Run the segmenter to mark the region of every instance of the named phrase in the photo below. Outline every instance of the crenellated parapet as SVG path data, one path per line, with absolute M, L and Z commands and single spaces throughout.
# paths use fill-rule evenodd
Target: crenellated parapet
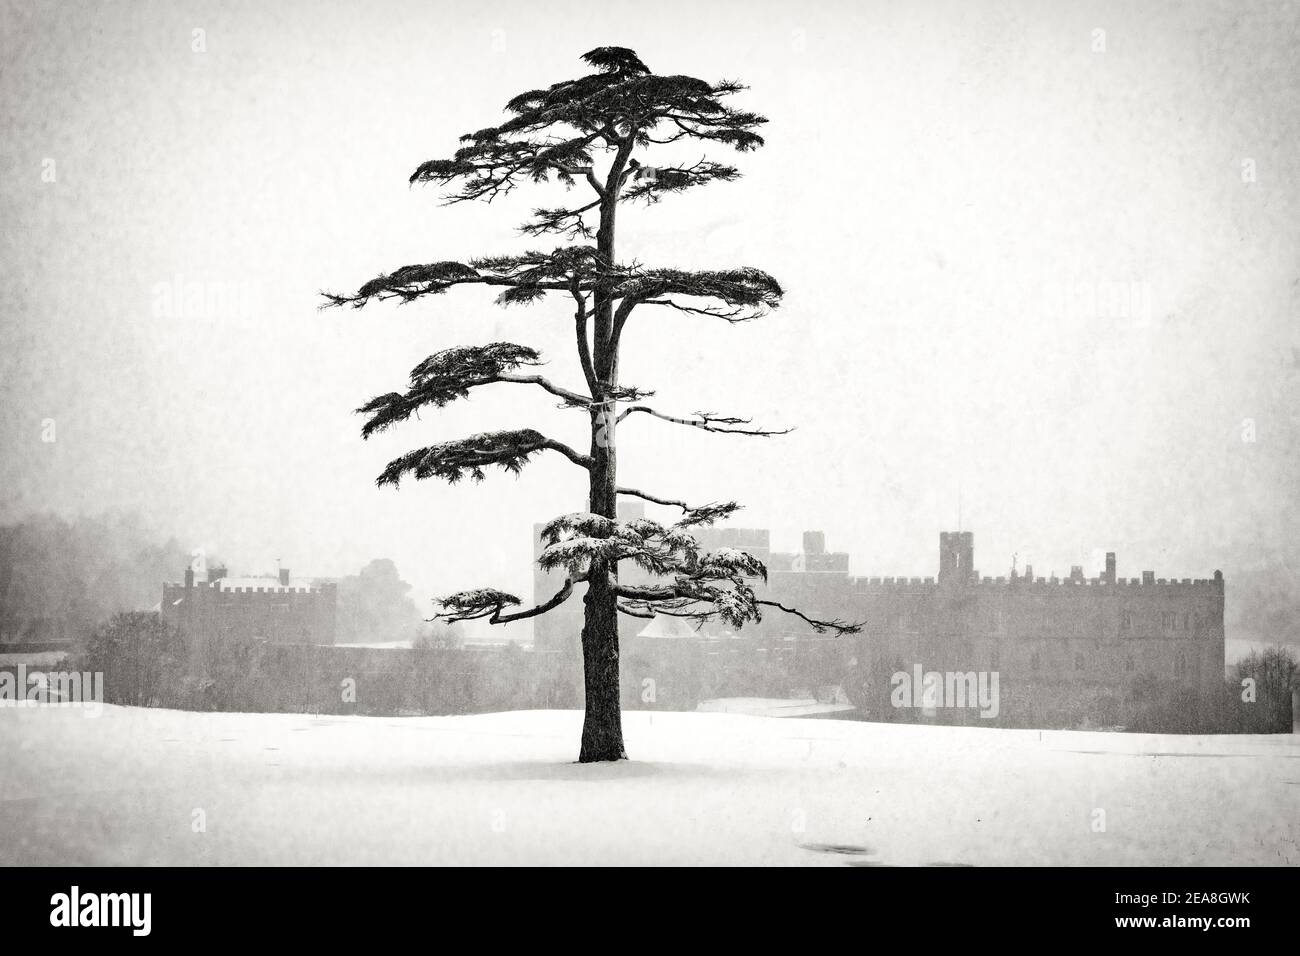
M 200 636 L 241 636 L 287 643 L 333 644 L 334 640 L 337 596 L 337 585 L 332 583 L 310 586 L 292 586 L 287 572 L 282 572 L 279 582 L 272 578 L 265 585 L 237 584 L 224 577 L 204 582 L 194 582 L 193 572 L 187 571 L 185 583 L 164 583 L 161 607 L 164 620 L 190 634 Z
M 1190 590 L 1202 590 L 1207 594 L 1223 592 L 1223 577 L 1143 580 L 1139 578 L 1119 578 L 1113 584 L 1097 577 L 1078 580 L 1053 576 L 1009 579 L 1005 577 L 983 576 L 963 582 L 959 586 L 984 589 L 1001 588 L 1020 590 L 1082 589 L 1113 593 L 1122 590 L 1136 590 L 1146 592 L 1186 593 Z M 849 586 L 856 590 L 865 590 L 883 588 L 925 588 L 938 586 L 935 577 L 901 577 L 853 576 L 848 579 Z

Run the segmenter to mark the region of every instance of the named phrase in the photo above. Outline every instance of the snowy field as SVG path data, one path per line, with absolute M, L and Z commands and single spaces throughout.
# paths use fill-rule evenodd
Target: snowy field
M 624 720 L 631 761 L 613 765 L 574 764 L 581 718 L 577 712 L 517 712 L 477 716 L 409 719 L 194 713 L 106 706 L 97 720 L 68 709 L 0 709 L 0 864 L 584 864 L 935 865 L 1076 864 L 1300 865 L 1300 737 L 1185 737 L 927 727 L 713 713 L 627 713 Z

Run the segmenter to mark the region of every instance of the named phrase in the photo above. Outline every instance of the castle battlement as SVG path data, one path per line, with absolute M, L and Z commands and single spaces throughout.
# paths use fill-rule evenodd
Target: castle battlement
M 1156 578 L 1154 571 L 1144 571 L 1142 577 L 1125 579 L 1116 576 L 1116 557 L 1113 551 L 1106 554 L 1106 568 L 1101 575 L 1084 578 L 1080 567 L 1075 567 L 1069 576 L 1033 576 L 1031 567 L 1023 575 L 1001 576 L 980 576 L 973 566 L 974 556 L 973 532 L 940 532 L 940 565 L 938 578 L 861 576 L 849 577 L 850 586 L 857 590 L 948 587 L 1009 588 L 1017 589 L 1082 587 L 1110 591 L 1120 588 L 1139 588 L 1154 593 L 1158 589 L 1181 593 L 1191 589 L 1201 589 L 1221 593 L 1224 585 L 1222 573 L 1217 570 L 1212 578 Z
M 337 586 L 331 584 L 327 584 L 316 587 L 305 586 L 289 587 L 272 586 L 260 587 L 231 587 L 223 588 L 214 583 L 198 583 L 189 588 L 179 583 L 167 583 L 163 587 L 182 591 L 189 590 L 208 590 L 220 593 L 320 593 Z
M 975 569 L 973 535 L 967 531 L 941 534 L 939 574 L 935 577 L 821 575 L 793 569 L 768 575 L 774 600 L 862 624 L 863 636 L 852 643 L 852 655 L 865 669 L 858 675 L 885 675 L 918 664 L 952 670 L 985 670 L 1000 673 L 1004 688 L 1048 688 L 1052 698 L 1084 688 L 1105 688 L 1114 695 L 1147 676 L 1210 694 L 1218 691 L 1223 680 L 1225 583 L 1221 571 L 1210 577 L 1159 578 L 1149 569 L 1137 577 L 1119 578 L 1115 552 L 1106 553 L 1104 567 L 1089 575 L 1077 564 L 1065 575 L 1036 576 L 1031 565 L 1003 576 L 981 575 Z M 784 639 L 802 633 L 797 622 L 765 620 L 757 626 Z
M 277 587 L 277 585 L 267 585 L 263 588 L 248 587 L 240 588 L 222 588 L 220 581 L 197 581 L 193 584 L 188 585 L 173 581 L 162 586 L 162 593 L 169 594 L 201 593 L 220 594 L 323 594 L 338 590 L 338 584 L 322 584 L 318 587 Z
M 292 585 L 287 569 L 282 571 L 279 581 L 268 579 L 265 585 L 242 583 L 236 586 L 222 568 L 219 576 L 204 582 L 194 581 L 194 571 L 186 570 L 184 583 L 164 583 L 161 607 L 164 620 L 187 633 L 212 636 L 234 634 L 282 642 L 330 644 L 334 642 L 337 595 L 337 585 L 329 582 L 316 587 Z M 257 577 L 234 580 L 258 582 Z
M 827 551 L 824 534 L 805 531 L 802 553 L 769 552 L 767 530 L 740 529 L 727 542 L 747 549 L 760 542 L 759 557 L 769 561 L 764 597 L 826 620 L 836 619 L 860 624 L 859 635 L 826 640 L 827 649 L 810 646 L 807 662 L 823 651 L 829 655 L 824 670 L 811 663 L 792 666 L 782 678 L 802 687 L 839 682 L 848 699 L 874 720 L 903 720 L 891 699 L 890 675 L 918 666 L 942 672 L 998 674 L 1008 726 L 1072 726 L 1061 714 L 1083 700 L 1094 727 L 1120 724 L 1117 709 L 1146 680 L 1217 699 L 1223 688 L 1225 584 L 1222 572 L 1200 577 L 1157 577 L 1153 569 L 1120 578 L 1114 551 L 1094 568 L 1071 566 L 1066 574 L 1035 575 L 1032 565 L 1014 563 L 1000 576 L 978 574 L 972 532 L 942 532 L 937 576 L 850 575 L 847 553 Z M 785 641 L 818 640 L 799 618 L 771 613 L 745 627 L 763 647 L 798 647 Z M 568 617 L 539 617 L 536 646 L 554 650 L 574 641 L 581 628 L 580 611 Z M 540 574 L 534 581 L 539 605 L 553 596 L 556 582 Z M 727 629 L 707 624 L 701 639 L 720 637 Z M 914 712 L 913 720 L 944 719 Z
M 852 587 L 863 590 L 885 588 L 908 588 L 923 589 L 937 587 L 935 577 L 908 577 L 849 577 L 849 582 Z
M 983 576 L 978 579 L 960 582 L 959 586 L 986 588 L 1027 589 L 1051 589 L 1074 588 L 1114 591 L 1121 589 L 1138 589 L 1154 592 L 1158 591 L 1181 592 L 1189 590 L 1223 591 L 1223 578 L 1207 578 L 1159 579 L 1155 581 L 1144 581 L 1138 578 L 1118 579 L 1113 583 L 1099 578 L 1077 580 L 1055 577 L 1015 578 Z M 939 587 L 934 577 L 901 577 L 853 576 L 848 579 L 850 586 L 859 590 L 890 588 L 924 589 Z M 798 574 L 801 572 L 773 572 L 777 574 Z

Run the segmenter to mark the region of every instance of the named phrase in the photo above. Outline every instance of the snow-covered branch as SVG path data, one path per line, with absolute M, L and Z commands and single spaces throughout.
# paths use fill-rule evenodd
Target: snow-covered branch
M 640 305 L 667 306 L 684 312 L 720 318 L 734 324 L 758 318 L 779 305 L 784 293 L 776 279 L 759 269 L 748 267 L 725 270 L 689 271 L 669 268 L 643 269 L 635 265 L 624 269 L 624 278 L 613 288 L 612 297 L 620 301 L 614 316 L 611 345 L 617 350 L 623 331 L 634 309 Z M 692 306 L 678 302 L 675 297 L 716 300 L 723 305 Z
M 554 596 L 544 603 L 522 611 L 503 613 L 505 607 L 520 605 L 520 600 L 514 595 L 491 588 L 478 589 L 455 593 L 436 602 L 448 610 L 435 614 L 433 620 L 442 620 L 450 623 L 487 618 L 489 624 L 502 624 L 543 614 L 562 604 L 572 595 L 574 581 L 570 578 L 566 578 L 561 588 Z
M 375 483 L 381 486 L 390 484 L 396 487 L 405 475 L 412 475 L 418 480 L 435 477 L 454 484 L 468 474 L 475 482 L 485 479 L 484 468 L 495 464 L 510 474 L 518 474 L 533 454 L 545 450 L 558 451 L 579 467 L 590 468 L 591 460 L 568 446 L 530 429 L 522 430 L 484 433 L 415 450 L 390 462 Z
M 656 496 L 640 490 L 631 488 L 619 487 L 616 494 L 636 497 L 656 504 L 683 509 L 685 513 L 682 519 L 675 523 L 676 527 L 684 528 L 693 526 L 710 525 L 727 518 L 743 507 L 734 501 L 718 503 L 711 503 L 700 506 L 692 506 L 683 501 Z
M 559 247 L 551 252 L 530 251 L 522 254 L 482 257 L 465 263 L 450 261 L 405 266 L 366 282 L 353 295 L 324 293 L 325 307 L 348 305 L 359 309 L 373 299 L 380 301 L 395 298 L 408 303 L 424 296 L 441 294 L 458 285 L 481 285 L 505 288 L 495 301 L 504 306 L 534 302 L 549 292 L 589 292 L 599 284 L 627 274 L 605 261 L 593 246 Z
M 617 151 L 625 161 L 633 149 L 687 137 L 723 144 L 744 152 L 764 143 L 755 130 L 767 120 L 758 114 L 729 108 L 721 100 L 745 89 L 735 82 L 710 83 L 690 76 L 656 76 L 629 48 L 599 47 L 583 57 L 598 72 L 520 94 L 505 104 L 512 117 L 501 124 L 461 136 L 462 145 L 451 158 L 422 162 L 409 181 L 460 187 L 445 199 L 450 204 L 475 200 L 490 202 L 523 184 L 557 180 L 568 188 L 584 177 L 600 204 L 616 194 L 635 167 L 626 171 L 616 162 L 617 173 L 602 183 L 593 170 L 597 151 Z M 729 181 L 739 175 L 735 168 L 703 159 L 691 167 L 657 169 L 654 175 L 638 175 L 626 198 L 656 201 L 661 195 L 718 180 Z M 556 231 L 579 235 L 589 232 L 579 209 L 538 210 L 523 230 L 534 233 Z M 668 126 L 667 139 L 655 134 L 663 126 Z
M 538 353 L 533 349 L 511 343 L 498 342 L 483 346 L 458 347 L 433 353 L 410 372 L 410 389 L 404 393 L 393 392 L 373 398 L 356 412 L 370 416 L 361 430 L 365 439 L 409 417 L 425 406 L 440 408 L 455 400 L 468 397 L 471 388 L 501 382 L 536 385 L 562 399 L 566 406 L 588 407 L 591 403 L 591 398 L 555 385 L 540 375 L 514 374 L 514 369 L 542 364 Z
M 727 570 L 718 556 L 720 552 L 713 552 L 712 566 L 707 566 L 692 574 L 682 576 L 670 584 L 654 586 L 615 585 L 616 596 L 622 599 L 627 613 L 637 612 L 687 618 L 702 624 L 717 618 L 735 628 L 762 620 L 762 607 L 769 606 L 800 618 L 818 633 L 833 632 L 839 636 L 859 633 L 864 625 L 837 619 L 817 619 L 779 602 L 758 598 L 745 580 L 744 561 L 732 566 L 742 570 Z M 758 560 L 746 555 L 752 562 Z

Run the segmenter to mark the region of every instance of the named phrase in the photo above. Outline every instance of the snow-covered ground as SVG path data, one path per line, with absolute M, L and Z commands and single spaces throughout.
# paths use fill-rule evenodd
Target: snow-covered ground
M 837 713 L 848 713 L 856 710 L 852 704 L 821 702 L 813 698 L 721 698 L 701 701 L 696 709 L 701 712 L 735 714 L 769 717 L 823 717 Z
M 574 764 L 581 717 L 577 712 L 540 711 L 443 718 L 387 718 L 214 714 L 108 707 L 96 719 L 75 710 L 0 708 L 0 864 L 768 864 L 772 865 L 1021 864 L 1300 865 L 1300 737 L 1185 737 L 930 727 L 712 713 L 627 713 L 624 726 L 632 761 L 609 765 Z

